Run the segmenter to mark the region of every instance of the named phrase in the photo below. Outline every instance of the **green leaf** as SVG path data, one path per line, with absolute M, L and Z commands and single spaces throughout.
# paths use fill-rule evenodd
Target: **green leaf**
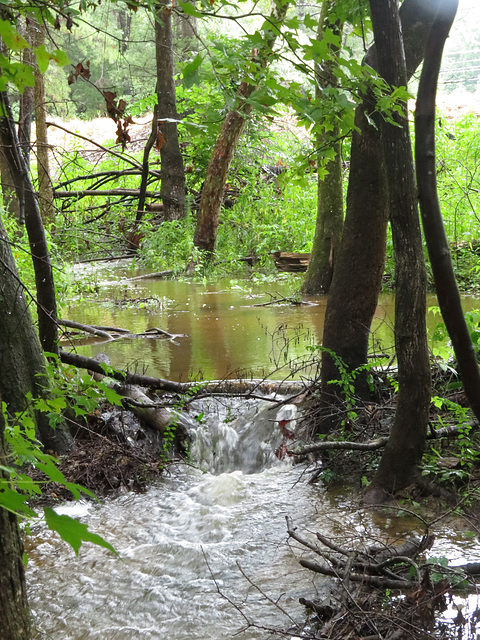
M 186 15 L 188 15 L 196 17 L 201 17 L 204 15 L 203 14 L 195 9 L 195 6 L 193 2 L 183 2 L 179 0 L 178 4 L 182 10 Z
M 10 512 L 22 516 L 35 517 L 36 513 L 26 504 L 25 504 L 29 496 L 25 495 L 22 495 L 16 491 L 6 486 L 1 486 L 3 482 L 0 485 L 0 506 Z
M 71 545 L 77 555 L 80 548 L 83 542 L 89 542 L 105 548 L 111 551 L 118 556 L 118 554 L 112 545 L 99 535 L 89 532 L 87 524 L 83 524 L 67 515 L 59 515 L 51 508 L 45 506 L 44 511 L 47 526 L 53 531 L 56 531 L 64 541 Z
M 104 390 L 105 396 L 107 400 L 110 404 L 118 406 L 122 406 L 122 396 L 109 387 L 106 386 Z
M 199 84 L 199 79 L 198 70 L 203 61 L 203 57 L 199 52 L 193 60 L 185 66 L 183 70 L 183 83 L 184 87 L 188 89 L 195 84 Z
M 10 22 L 2 20 L 0 20 L 0 35 L 4 42 L 7 48 L 15 51 L 19 51 L 25 48 L 29 48 L 27 41 L 20 35 Z
M 57 49 L 50 53 L 50 59 L 60 66 L 66 66 L 70 64 L 70 60 L 67 54 L 63 51 Z
M 40 71 L 43 75 L 48 68 L 50 60 L 50 54 L 46 51 L 44 43 L 35 50 L 35 52 L 37 63 Z

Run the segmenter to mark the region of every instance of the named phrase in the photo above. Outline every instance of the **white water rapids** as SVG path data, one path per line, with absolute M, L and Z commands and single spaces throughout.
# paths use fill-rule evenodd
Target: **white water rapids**
M 289 461 L 280 461 L 274 453 L 282 443 L 278 420 L 288 420 L 288 428 L 294 431 L 296 408 L 292 405 L 270 410 L 270 404 L 257 402 L 247 407 L 215 403 L 208 408 L 208 422 L 194 425 L 195 437 L 190 456 L 197 466 L 179 465 L 168 470 L 163 479 L 144 494 L 128 494 L 101 504 L 66 505 L 59 511 L 76 515 L 115 546 L 121 559 L 96 546 L 84 545 L 76 558 L 72 550 L 42 526 L 35 529 L 28 568 L 29 600 L 34 616 L 35 640 L 221 640 L 235 636 L 245 640 L 266 638 L 265 628 L 288 630 L 305 619 L 305 610 L 298 602 L 299 597 L 321 598 L 327 589 L 326 582 L 298 565 L 299 548 L 287 543 L 285 516 L 289 516 L 300 530 L 320 531 L 335 538 L 345 535 L 346 528 L 357 543 L 367 532 L 379 531 L 373 517 L 360 510 L 349 513 L 347 502 L 326 496 L 323 488 L 307 485 L 303 466 L 293 467 Z M 382 521 L 381 528 L 388 531 L 388 522 Z M 405 521 L 404 530 L 413 524 Z

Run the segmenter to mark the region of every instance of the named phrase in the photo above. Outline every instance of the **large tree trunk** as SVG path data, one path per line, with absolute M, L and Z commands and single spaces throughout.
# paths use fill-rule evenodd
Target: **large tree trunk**
M 442 0 L 437 18 L 433 25 L 428 39 L 424 65 L 420 81 L 415 119 L 416 127 L 416 159 L 419 196 L 424 232 L 435 282 L 439 305 L 454 348 L 459 370 L 467 397 L 476 417 L 480 421 L 480 375 L 474 347 L 467 327 L 462 309 L 460 296 L 454 273 L 448 242 L 443 223 L 437 190 L 436 177 L 435 144 L 435 103 L 438 78 L 444 44 L 455 16 L 458 4 L 457 0 Z
M 343 223 L 343 178 L 341 156 L 341 144 L 338 140 L 340 130 L 336 127 L 328 134 L 320 134 L 316 136 L 318 175 L 318 195 L 316 229 L 310 259 L 302 289 L 302 293 L 315 295 L 328 293 L 333 276 L 335 255 L 340 245 Z M 329 47 L 332 58 L 321 65 L 315 65 L 316 84 L 315 89 L 317 103 L 324 99 L 323 90 L 327 87 L 334 87 L 338 85 L 338 81 L 333 71 L 336 63 L 334 57 L 339 53 L 339 47 L 333 47 L 330 43 Z M 324 0 L 318 26 L 317 40 L 321 42 L 326 27 L 341 36 L 343 25 L 330 23 L 329 15 L 337 0 Z M 321 150 L 327 146 L 330 140 L 336 156 L 324 167 L 324 159 Z M 321 172 L 325 167 L 328 172 L 323 178 Z
M 380 119 L 373 114 L 374 102 L 371 96 L 365 96 L 363 101 L 357 108 L 355 119 L 356 129 L 353 134 L 346 213 L 340 250 L 337 254 L 325 319 L 323 346 L 341 358 L 350 372 L 367 363 L 370 329 L 381 288 L 385 261 L 386 228 L 389 214 L 381 144 L 379 135 Z M 423 59 L 425 44 L 425 37 L 434 19 L 440 0 L 405 0 L 400 10 L 404 44 L 407 75 L 408 80 Z M 322 359 L 321 383 L 322 387 L 322 403 L 326 406 L 335 399 L 341 391 L 328 383 L 339 378 L 338 366 L 328 352 L 324 352 Z M 358 393 L 364 397 L 368 396 L 369 391 L 365 381 L 366 376 L 358 375 L 355 381 Z M 374 44 L 368 51 L 365 62 L 376 69 L 376 50 Z M 331 425 L 326 421 L 318 425 L 318 431 L 327 431 Z M 366 115 L 375 120 L 376 127 L 372 126 Z
M 194 246 L 212 256 L 215 250 L 221 207 L 227 174 L 239 140 L 245 126 L 246 119 L 253 109 L 252 105 L 248 100 L 257 88 L 256 84 L 251 79 L 242 81 L 237 91 L 237 107 L 228 113 L 223 123 L 208 166 L 202 192 L 194 238 Z M 263 31 L 263 42 L 253 54 L 251 62 L 255 65 L 256 74 L 260 75 L 270 61 L 273 47 L 277 38 L 278 30 L 285 18 L 289 4 L 288 0 L 273 0 L 267 24 L 274 25 L 269 29 Z
M 30 621 L 27 602 L 23 557 L 23 546 L 21 542 L 16 516 L 0 506 L 0 627 L 2 640 L 30 640 Z M 5 425 L 3 415 L 0 411 L 0 465 L 8 465 L 3 434 Z M 6 478 L 5 472 L 0 470 L 0 478 Z
M 0 143 L 5 151 L 8 163 L 15 178 L 17 198 L 20 204 L 20 215 L 25 212 L 25 221 L 35 274 L 37 307 L 40 341 L 45 352 L 58 353 L 58 337 L 55 289 L 48 247 L 38 204 L 23 156 L 19 149 L 19 142 L 14 126 L 12 113 L 8 96 L 5 92 L 0 92 L 0 108 L 3 114 L 0 118 Z
M 179 219 L 185 216 L 185 178 L 183 161 L 178 138 L 177 121 L 176 96 L 174 78 L 173 40 L 171 10 L 169 0 L 158 0 L 156 13 L 155 30 L 157 77 L 158 127 L 161 161 L 161 196 L 164 206 L 164 216 L 166 220 L 172 220 Z
M 395 125 L 383 120 L 381 130 L 383 153 L 387 177 L 390 217 L 394 250 L 396 285 L 395 310 L 395 344 L 398 367 L 398 388 L 396 412 L 390 436 L 371 487 L 373 496 L 376 490 L 389 494 L 410 484 L 417 478 L 419 465 L 424 450 L 431 393 L 430 371 L 426 327 L 426 275 L 417 202 L 417 197 L 406 103 L 401 114 L 392 114 Z M 391 88 L 407 85 L 404 51 L 398 9 L 398 0 L 370 0 L 371 14 L 377 53 L 379 72 Z

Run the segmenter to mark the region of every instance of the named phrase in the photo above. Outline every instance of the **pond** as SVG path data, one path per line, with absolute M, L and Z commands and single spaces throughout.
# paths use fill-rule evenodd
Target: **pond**
M 155 326 L 179 337 L 171 340 L 152 338 L 125 338 L 108 342 L 96 339 L 75 343 L 78 353 L 93 357 L 102 352 L 107 353 L 113 366 L 177 381 L 247 377 L 281 379 L 297 369 L 299 359 L 311 357 L 311 348 L 321 344 L 327 296 L 308 297 L 306 305 L 295 305 L 289 302 L 263 305 L 284 296 L 289 297 L 295 288 L 300 288 L 302 277 L 282 279 L 282 273 L 273 281 L 252 280 L 222 281 L 214 285 L 182 280 L 131 280 L 125 279 L 143 272 L 130 270 L 127 265 L 118 265 L 104 273 L 97 269 L 94 277 L 99 293 L 94 299 L 71 301 L 62 310 L 62 318 L 96 326 L 116 326 L 140 333 Z M 380 296 L 372 328 L 371 344 L 376 353 L 390 353 L 393 342 L 394 294 L 384 294 Z M 480 308 L 480 298 L 464 296 L 464 311 Z M 439 316 L 430 311 L 427 320 L 431 335 L 439 320 Z M 435 296 L 429 296 L 428 307 L 435 307 L 437 303 Z M 309 373 L 308 369 L 291 374 L 297 378 Z M 89 269 L 84 267 L 83 274 L 92 279 Z M 83 276 L 79 268 L 77 277 Z M 66 341 L 62 347 L 69 348 Z

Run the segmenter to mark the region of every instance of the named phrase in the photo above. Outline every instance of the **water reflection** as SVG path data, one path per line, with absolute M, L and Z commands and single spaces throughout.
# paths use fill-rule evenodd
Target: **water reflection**
M 63 317 L 89 324 L 125 327 L 134 332 L 142 332 L 151 327 L 158 327 L 171 333 L 186 335 L 175 340 L 125 338 L 107 343 L 84 344 L 78 347 L 79 353 L 90 356 L 106 351 L 115 366 L 180 381 L 198 378 L 215 379 L 244 376 L 282 378 L 288 374 L 290 361 L 312 354 L 309 349 L 321 343 L 326 303 L 326 296 L 309 297 L 310 306 L 285 304 L 254 306 L 271 301 L 271 295 L 278 297 L 289 294 L 292 286 L 281 281 L 274 284 L 254 283 L 245 279 L 232 289 L 230 282 L 220 282 L 216 285 L 182 281 L 152 279 L 119 284 L 102 285 L 98 299 L 69 303 L 63 312 Z M 372 329 L 371 343 L 376 353 L 391 352 L 393 342 L 394 298 L 393 294 L 385 294 L 380 297 Z M 465 311 L 480 307 L 480 300 L 467 295 L 464 299 Z M 432 332 L 438 321 L 439 317 L 430 312 L 427 321 Z M 156 304 L 142 302 L 155 295 L 160 301 Z M 429 296 L 428 307 L 437 305 L 435 297 Z M 302 283 L 298 276 L 298 289 Z

